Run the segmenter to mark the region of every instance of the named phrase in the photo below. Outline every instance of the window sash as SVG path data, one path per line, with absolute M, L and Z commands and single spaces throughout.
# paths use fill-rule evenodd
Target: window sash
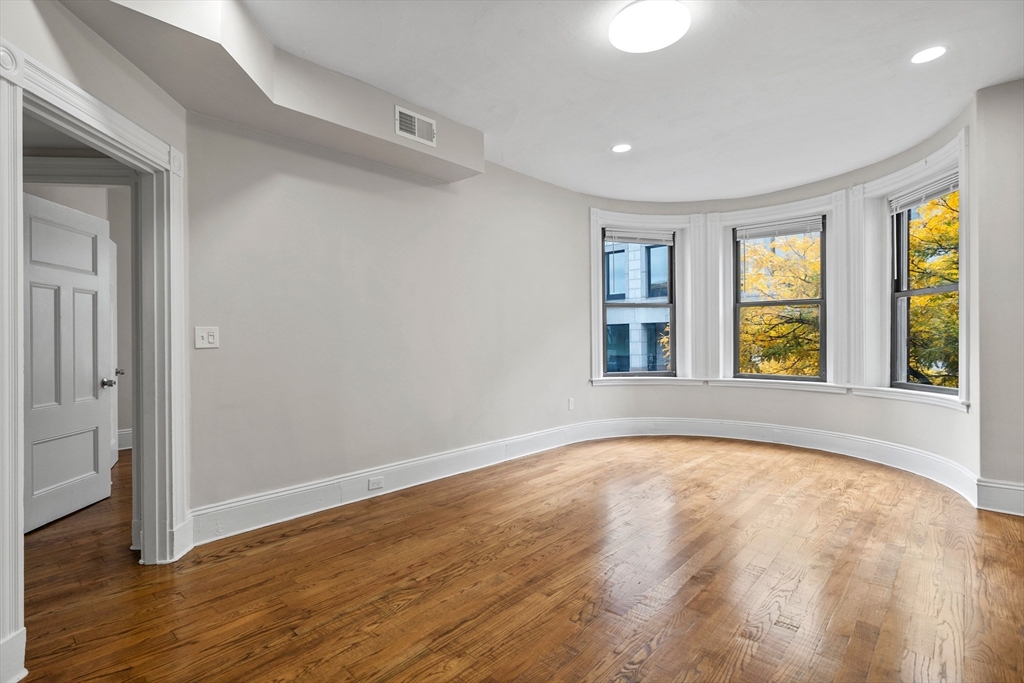
M 906 299 L 908 308 L 910 299 L 914 297 L 961 291 L 959 282 L 927 288 L 910 289 L 909 223 L 911 210 L 924 203 L 958 189 L 956 171 L 918 190 L 905 193 L 897 198 L 890 199 L 890 207 L 903 206 L 892 213 L 893 276 L 890 303 L 890 387 L 950 395 L 959 395 L 959 387 L 947 387 L 911 382 L 906 377 L 909 364 L 909 331 L 906 327 L 906 322 L 900 314 L 901 300 Z
M 602 376 L 611 377 L 629 377 L 633 376 L 648 377 L 677 377 L 678 360 L 677 353 L 678 344 L 676 340 L 679 332 L 676 322 L 676 312 L 674 287 L 675 279 L 675 262 L 674 233 L 663 231 L 645 231 L 641 229 L 610 228 L 603 229 L 602 240 L 602 274 L 604 297 L 602 304 L 601 337 L 601 366 Z M 616 308 L 626 309 L 635 308 L 667 308 L 669 312 L 670 339 L 669 358 L 672 370 L 665 371 L 608 371 L 608 310 Z M 625 301 L 628 291 L 628 254 L 626 266 L 626 292 L 622 300 L 609 300 L 608 284 L 609 252 L 603 250 L 609 242 L 668 247 L 667 297 L 658 301 Z
M 811 217 L 743 227 L 734 229 L 733 246 L 733 278 L 734 298 L 733 321 L 733 351 L 734 377 L 748 379 L 765 379 L 818 382 L 826 382 L 827 375 L 826 275 L 826 260 L 825 215 L 816 215 Z M 740 329 L 742 308 L 751 307 L 782 307 L 795 305 L 817 305 L 819 313 L 819 342 L 818 375 L 812 376 L 740 373 Z M 740 243 L 745 240 L 806 233 L 820 231 L 820 286 L 819 297 L 783 300 L 768 300 L 741 301 Z

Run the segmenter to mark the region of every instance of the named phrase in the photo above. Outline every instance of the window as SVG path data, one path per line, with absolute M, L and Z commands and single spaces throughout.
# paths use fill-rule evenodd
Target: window
M 635 231 L 606 229 L 603 235 L 604 265 L 604 373 L 626 375 L 675 374 L 672 367 L 673 347 L 672 335 L 673 327 L 672 277 L 671 270 L 673 243 L 672 233 L 639 234 Z
M 670 369 L 668 361 L 670 356 L 668 345 L 670 340 L 668 323 L 642 323 L 642 332 L 647 363 L 646 369 L 651 372 L 662 372 Z
M 734 346 L 735 376 L 825 381 L 825 368 L 824 215 L 769 225 L 735 229 L 735 261 Z
M 606 293 L 606 299 L 610 301 L 626 299 L 626 249 L 620 249 L 605 252 Z
M 955 173 L 930 184 L 927 188 L 890 199 L 892 217 L 894 262 L 892 296 L 892 387 L 956 394 L 959 386 L 959 338 L 960 318 L 959 295 L 959 202 L 958 179 Z
M 647 246 L 645 250 L 646 254 L 646 265 L 648 298 L 668 297 L 668 273 L 669 269 L 668 246 L 659 245 L 657 246 Z

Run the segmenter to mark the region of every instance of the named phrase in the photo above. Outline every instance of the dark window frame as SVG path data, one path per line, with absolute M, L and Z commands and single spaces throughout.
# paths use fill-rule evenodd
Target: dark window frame
M 954 396 L 959 395 L 960 374 L 957 378 L 958 387 L 946 387 L 905 381 L 901 381 L 902 374 L 901 361 L 909 357 L 909 336 L 903 325 L 899 314 L 902 300 L 906 299 L 908 310 L 911 297 L 952 292 L 958 292 L 958 303 L 962 306 L 960 299 L 960 283 L 939 286 L 917 289 L 909 289 L 909 225 L 911 213 L 917 206 L 891 214 L 893 262 L 890 309 L 890 386 L 895 388 Z M 958 253 L 960 245 L 960 232 L 958 223 L 957 243 Z M 936 197 L 922 200 L 919 206 Z M 947 191 L 937 196 L 944 196 L 952 191 Z M 958 334 L 958 348 L 961 341 Z
M 604 251 L 604 258 L 603 274 L 604 280 L 604 291 L 605 301 L 614 300 L 625 300 L 628 288 L 628 258 L 626 265 L 626 279 L 625 288 L 621 294 L 617 293 L 614 294 L 610 291 L 611 283 L 607 276 L 610 269 L 610 261 L 612 256 L 616 254 L 626 254 L 626 250 L 617 250 L 613 251 Z
M 645 245 L 645 257 L 647 298 L 668 297 L 668 292 L 670 275 L 664 284 L 665 294 L 653 294 L 652 289 L 656 286 L 660 288 L 663 283 L 653 283 L 652 278 L 651 255 L 653 249 L 658 248 L 664 248 L 669 250 L 666 258 L 670 259 L 671 255 L 671 249 L 666 245 Z M 671 271 L 671 265 L 670 261 L 666 270 Z
M 811 299 L 772 300 L 741 302 L 742 293 L 740 275 L 740 239 L 738 233 L 743 227 L 733 229 L 733 278 L 734 296 L 733 319 L 733 348 L 734 378 L 812 382 L 827 382 L 827 347 L 826 288 L 827 275 L 826 243 L 827 215 L 821 215 L 820 245 L 821 279 L 819 297 Z M 776 375 L 740 372 L 740 325 L 742 308 L 751 307 L 782 307 L 794 305 L 819 305 L 819 372 L 818 376 Z

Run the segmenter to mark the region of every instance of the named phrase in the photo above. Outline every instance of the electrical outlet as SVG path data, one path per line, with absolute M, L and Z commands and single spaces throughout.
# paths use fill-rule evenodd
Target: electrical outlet
M 574 410 L 574 398 L 569 398 L 568 401 L 568 410 Z
M 368 479 L 368 490 L 376 490 L 383 489 L 384 483 L 383 477 L 374 477 Z

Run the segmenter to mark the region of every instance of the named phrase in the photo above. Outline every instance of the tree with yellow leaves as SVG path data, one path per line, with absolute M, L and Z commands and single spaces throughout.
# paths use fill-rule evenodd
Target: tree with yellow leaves
M 912 292 L 907 303 L 898 309 L 898 315 L 905 316 L 903 323 L 907 329 L 906 378 L 907 382 L 954 388 L 958 386 L 959 368 L 959 192 L 954 191 L 924 203 L 909 212 L 906 235 L 906 271 L 898 288 Z M 913 290 L 929 290 L 914 295 Z
M 818 376 L 820 372 L 822 275 L 821 262 L 821 232 L 814 231 L 778 236 L 743 239 L 738 242 L 738 276 L 740 305 L 737 310 L 739 337 L 738 371 L 742 374 L 797 376 Z

